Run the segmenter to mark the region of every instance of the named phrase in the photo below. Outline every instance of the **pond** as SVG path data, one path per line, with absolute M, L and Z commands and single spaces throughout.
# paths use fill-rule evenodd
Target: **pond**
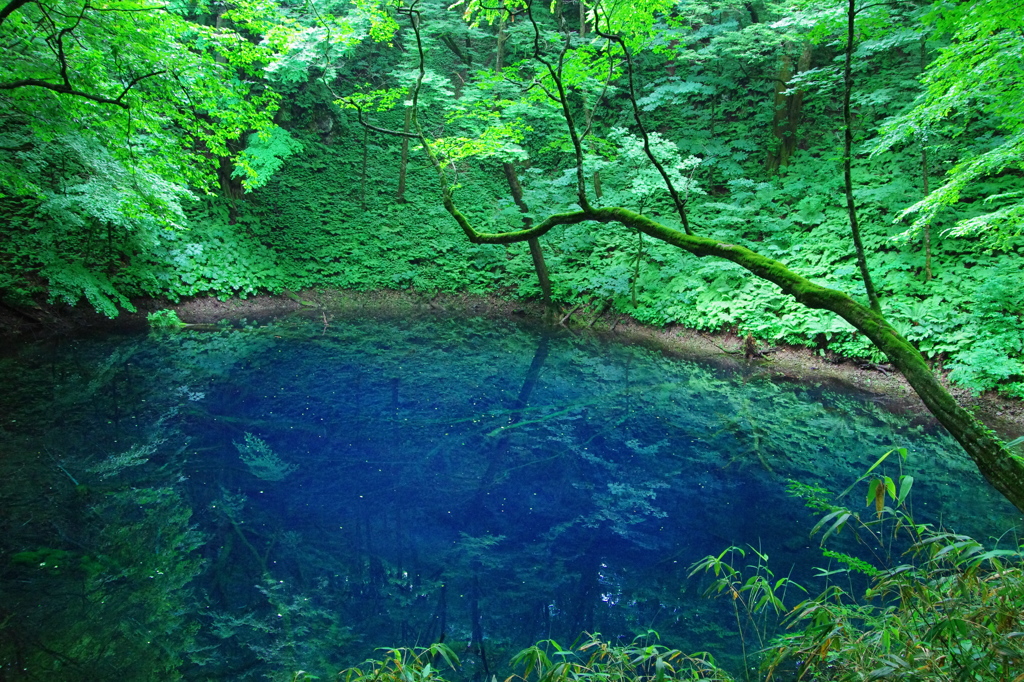
M 213 330 L 83 337 L 9 349 L 2 361 L 0 496 L 5 511 L 0 528 L 0 677 L 15 679 L 289 679 L 300 669 L 327 679 L 385 646 L 427 645 L 442 638 L 463 658 L 465 678 L 501 677 L 512 652 L 550 637 L 567 646 L 584 631 L 622 642 L 655 630 L 664 644 L 687 651 L 708 650 L 733 669 L 742 664 L 732 604 L 702 596 L 708 579 L 689 576 L 692 563 L 735 545 L 749 552 L 739 567 L 758 562 L 755 548 L 775 574 L 821 589 L 820 567 L 834 568 L 809 533 L 820 516 L 787 490 L 792 480 L 838 493 L 894 446 L 908 449 L 905 464 L 893 455 L 882 468 L 915 476 L 911 505 L 916 518 L 989 540 L 1018 519 L 1014 509 L 988 487 L 952 440 L 928 419 L 892 413 L 866 394 L 777 380 L 756 371 L 738 372 L 560 330 L 476 318 L 360 318 L 324 321 L 300 318 L 238 324 Z M 846 532 L 835 546 L 852 554 L 898 559 L 899 547 L 860 548 Z M 866 483 L 842 500 L 863 513 Z

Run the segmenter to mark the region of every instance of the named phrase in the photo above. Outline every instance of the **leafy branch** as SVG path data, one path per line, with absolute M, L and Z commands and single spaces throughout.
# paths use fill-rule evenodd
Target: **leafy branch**
M 601 14 L 595 11 L 595 31 L 603 38 L 618 45 L 624 55 L 627 67 L 629 98 L 634 120 L 641 134 L 645 154 L 657 170 L 670 194 L 677 213 L 679 216 L 685 233 L 689 235 L 695 234 L 689 224 L 686 209 L 686 199 L 680 196 L 676 187 L 663 165 L 652 151 L 649 134 L 641 119 L 636 93 L 634 79 L 634 68 L 631 54 L 625 40 L 619 35 L 610 33 L 601 28 L 600 21 Z
M 166 73 L 164 69 L 153 71 L 130 79 L 117 97 L 111 97 L 80 89 L 73 85 L 68 72 L 69 65 L 65 47 L 65 39 L 75 37 L 75 31 L 84 19 L 88 10 L 97 10 L 87 2 L 83 4 L 72 24 L 58 30 L 46 39 L 57 61 L 59 83 L 36 78 L 26 78 L 0 84 L 0 90 L 13 90 L 25 87 L 38 87 L 62 94 L 66 94 L 103 104 L 108 104 L 129 110 L 129 104 L 123 100 L 131 90 L 142 81 Z M 0 11 L 0 26 L 14 12 L 32 0 L 13 0 Z M 56 24 L 43 6 L 39 5 L 41 12 L 55 30 Z M 161 8 L 146 8 L 155 10 Z
M 130 81 L 116 98 L 112 98 L 77 89 L 72 85 L 68 76 L 66 60 L 61 49 L 61 71 L 62 83 L 57 83 L 36 79 L 23 79 L 7 83 L 0 83 L 0 90 L 11 90 L 26 87 L 38 87 L 62 94 L 67 94 L 104 104 L 110 104 L 127 110 L 131 106 L 123 100 L 133 87 L 143 80 L 166 73 L 166 70 L 160 70 L 136 77 Z

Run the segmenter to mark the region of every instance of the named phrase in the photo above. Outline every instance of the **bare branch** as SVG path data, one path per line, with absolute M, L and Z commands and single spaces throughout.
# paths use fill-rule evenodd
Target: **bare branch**
M 137 8 L 123 8 L 101 7 L 90 6 L 89 9 L 96 12 L 127 13 L 138 13 L 156 11 L 167 11 L 167 6 L 156 5 L 156 6 Z
M 571 36 L 566 33 L 566 39 L 559 53 L 557 68 L 543 57 L 540 47 L 540 29 L 532 13 L 532 2 L 528 2 L 526 14 L 534 30 L 534 58 L 545 66 L 557 89 L 557 99 L 562 109 L 563 117 L 573 146 L 576 159 L 577 191 L 579 206 L 586 211 L 591 208 L 586 193 L 586 182 L 583 167 L 583 153 L 582 146 L 571 111 L 561 75 L 565 56 L 569 46 Z
M 644 152 L 660 174 L 666 187 L 670 194 L 686 234 L 690 236 L 694 234 L 689 224 L 686 209 L 686 199 L 680 196 L 675 186 L 664 167 L 651 150 L 649 135 L 642 121 L 637 101 L 634 82 L 634 72 L 632 58 L 624 39 L 620 36 L 608 33 L 600 27 L 600 13 L 595 13 L 595 31 L 602 37 L 617 44 L 624 53 L 627 70 L 629 90 L 629 98 L 632 108 L 634 120 L 642 136 Z
M 26 87 L 39 87 L 63 94 L 68 94 L 104 104 L 111 104 L 125 109 L 129 108 L 128 104 L 123 102 L 120 98 L 114 99 L 78 90 L 68 85 L 56 83 L 35 79 L 24 79 L 12 82 L 0 84 L 0 90 L 11 90 Z
M 38 87 L 62 94 L 67 94 L 103 104 L 109 104 L 125 109 L 129 109 L 130 105 L 123 100 L 132 88 L 143 80 L 152 77 L 165 73 L 163 70 L 150 73 L 132 79 L 117 98 L 112 98 L 76 89 L 71 85 L 66 76 L 66 68 L 61 71 L 65 81 L 65 83 L 53 83 L 48 81 L 36 79 L 23 79 L 7 83 L 0 83 L 0 90 L 12 90 L 24 87 Z
M 380 133 L 395 136 L 408 138 L 422 142 L 422 138 L 419 134 L 413 133 L 409 133 L 380 127 L 372 124 L 365 120 L 363 114 L 363 108 L 353 101 L 342 97 L 337 100 L 343 101 L 356 110 L 358 122 L 365 128 Z
M 152 72 L 134 78 L 127 84 L 121 94 L 116 99 L 116 101 L 121 101 L 135 85 L 146 79 L 166 73 L 166 70 L 160 70 Z
M 591 132 L 593 120 L 597 112 L 600 102 L 604 99 L 614 74 L 614 62 L 609 55 L 608 64 L 608 75 L 604 83 L 600 94 L 595 101 L 594 106 L 586 119 L 586 124 L 582 135 L 581 136 L 581 141 L 585 139 Z
M 863 11 L 876 7 L 881 6 L 895 7 L 899 6 L 899 2 L 881 2 L 877 3 L 873 3 L 859 8 L 855 10 L 854 14 L 858 14 Z

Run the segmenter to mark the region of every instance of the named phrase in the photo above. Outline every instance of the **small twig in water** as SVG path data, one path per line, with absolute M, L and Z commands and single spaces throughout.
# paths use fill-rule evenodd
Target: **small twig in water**
M 713 345 L 724 353 L 729 354 L 739 354 L 744 351 L 738 350 L 729 350 L 723 347 L 712 341 L 711 340 L 711 344 Z
M 566 323 L 576 311 L 580 308 L 582 304 L 578 304 L 562 317 L 559 324 L 565 326 Z
M 76 478 L 72 476 L 64 466 L 60 462 L 56 462 L 57 466 L 63 473 L 65 473 L 68 477 L 74 484 L 76 486 L 80 485 Z

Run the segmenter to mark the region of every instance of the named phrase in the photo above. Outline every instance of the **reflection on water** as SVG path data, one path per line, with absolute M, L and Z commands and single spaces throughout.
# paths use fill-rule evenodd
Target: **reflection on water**
M 353 320 L 330 325 L 295 319 L 219 331 L 73 340 L 43 348 L 26 348 L 3 363 L 0 493 L 4 507 L 0 596 L 0 676 L 59 679 L 288 679 L 299 668 L 325 677 L 370 655 L 377 646 L 427 644 L 443 637 L 464 656 L 467 676 L 500 674 L 512 652 L 545 637 L 568 643 L 586 631 L 615 641 L 656 629 L 665 644 L 690 651 L 708 649 L 733 666 L 738 649 L 730 605 L 702 598 L 700 581 L 686 578 L 692 562 L 731 545 L 750 545 L 768 554 L 775 573 L 814 585 L 815 567 L 827 563 L 808 534 L 816 515 L 786 493 L 787 478 L 840 491 L 893 445 L 909 448 L 916 516 L 986 538 L 1009 527 L 1014 510 L 986 487 L 953 442 L 936 428 L 885 411 L 870 401 L 817 388 L 728 373 L 647 350 L 486 320 Z

